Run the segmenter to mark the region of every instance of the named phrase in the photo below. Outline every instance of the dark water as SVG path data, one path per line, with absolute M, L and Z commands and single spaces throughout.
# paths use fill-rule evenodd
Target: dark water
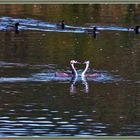
M 139 25 L 140 15 L 139 17 L 140 5 L 0 5 L 0 68 L 0 136 L 87 136 L 127 136 L 140 135 L 140 95 L 139 91 L 140 77 L 139 66 L 140 58 L 139 54 L 140 50 L 140 35 L 134 32 L 134 26 Z M 99 76 L 92 78 L 83 78 L 80 76 L 74 79 L 67 77 L 56 77 L 55 73 L 59 71 L 70 71 L 69 61 L 73 59 L 83 62 L 90 59 L 90 70 L 99 73 Z M 14 24 L 19 21 L 19 31 L 17 34 L 8 27 Z M 76 66 L 79 76 L 85 67 L 84 63 Z M 87 32 L 95 26 L 97 27 L 97 37 Z M 65 19 L 65 29 L 62 30 L 57 24 Z

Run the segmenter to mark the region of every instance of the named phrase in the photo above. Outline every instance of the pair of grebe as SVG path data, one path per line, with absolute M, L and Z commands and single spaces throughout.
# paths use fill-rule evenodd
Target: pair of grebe
M 71 69 L 71 73 L 67 72 L 57 72 L 56 71 L 55 76 L 60 77 L 77 77 L 78 75 L 78 74 L 74 66 L 74 64 L 81 64 L 80 62 L 73 60 L 71 60 L 70 63 Z M 83 64 L 86 64 L 86 66 L 84 70 L 81 74 L 81 77 L 95 77 L 99 75 L 96 73 L 87 73 L 88 68 L 90 63 L 90 61 L 85 61 Z

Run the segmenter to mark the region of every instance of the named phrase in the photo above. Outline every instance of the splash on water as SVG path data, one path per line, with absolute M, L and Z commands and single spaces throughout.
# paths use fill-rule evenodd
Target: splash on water
M 97 70 L 90 70 L 90 72 L 98 73 L 97 74 L 97 76 L 93 77 L 86 77 L 88 78 L 81 77 L 82 70 L 77 70 L 78 74 L 78 77 L 75 78 L 71 77 L 57 77 L 55 73 L 56 73 L 57 69 L 55 64 L 47 64 L 33 65 L 20 63 L 16 63 L 10 62 L 0 61 L 0 68 L 5 68 L 3 69 L 10 68 L 17 68 L 22 69 L 23 67 L 27 69 L 27 72 L 29 68 L 30 69 L 34 71 L 34 70 L 38 70 L 41 72 L 35 73 L 30 72 L 28 77 L 24 77 L 23 74 L 21 78 L 20 75 L 17 77 L 7 77 L 9 76 L 4 77 L 0 77 L 0 82 L 23 82 L 36 81 L 40 82 L 50 81 L 72 81 L 74 79 L 76 81 L 92 81 L 104 83 L 107 82 L 113 82 L 120 81 L 123 79 L 119 77 L 121 76 L 115 76 L 110 74 L 109 75 L 107 71 Z M 69 69 L 64 72 L 70 72 L 70 70 Z
M 47 72 L 49 73 L 45 72 L 47 73 L 43 72 L 42 72 L 40 73 L 33 74 L 29 77 L 0 77 L 0 81 L 1 83 L 4 82 L 31 82 L 29 81 L 36 82 L 41 82 L 56 81 L 71 81 L 74 79 L 71 77 L 57 77 L 56 78 L 55 73 Z M 99 76 L 90 78 L 85 78 L 84 81 L 91 81 L 104 83 L 109 82 L 114 82 L 122 80 L 122 78 L 117 78 L 107 74 L 100 74 Z M 77 81 L 82 81 L 84 80 L 80 77 L 82 76 L 78 76 L 76 80 Z

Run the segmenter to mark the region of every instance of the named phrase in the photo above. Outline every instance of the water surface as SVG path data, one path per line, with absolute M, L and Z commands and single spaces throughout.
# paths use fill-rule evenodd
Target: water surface
M 134 27 L 139 24 L 139 19 L 140 5 L 0 5 L 0 38 L 1 36 L 0 62 L 0 136 L 83 136 L 87 137 L 94 136 L 136 136 L 140 135 L 140 114 L 139 75 L 139 69 L 140 35 L 134 33 Z M 90 70 L 102 74 L 98 77 L 92 78 L 83 78 L 79 76 L 75 79 L 70 77 L 56 77 L 55 73 L 61 71 L 70 71 L 69 61 L 73 59 L 83 62 L 90 59 Z M 20 24 L 18 33 L 7 29 L 8 26 L 17 22 L 21 23 Z M 97 34 L 96 38 L 91 34 L 86 32 L 95 26 L 97 27 Z M 85 69 L 85 64 L 76 65 L 79 74 Z M 63 19 L 66 25 L 64 30 L 57 26 Z

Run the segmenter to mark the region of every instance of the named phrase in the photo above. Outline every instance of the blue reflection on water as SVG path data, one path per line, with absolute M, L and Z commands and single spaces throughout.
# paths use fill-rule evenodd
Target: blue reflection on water
M 2 77 L 0 78 L 0 82 L 21 82 L 36 81 L 40 82 L 43 81 L 41 82 L 46 81 L 70 81 L 73 79 L 70 77 L 57 77 L 56 78 L 55 73 L 38 73 L 34 74 L 30 77 Z M 123 80 L 120 78 L 114 78 L 109 75 L 103 74 L 101 74 L 101 76 L 93 78 L 88 78 L 85 80 L 89 81 L 104 82 L 108 82 L 106 81 L 110 82 Z M 83 78 L 79 77 L 75 80 L 78 81 L 82 81 L 82 79 Z
M 97 30 L 106 30 L 123 31 L 134 31 L 134 29 L 125 27 L 115 26 L 107 26 L 94 25 L 94 24 L 89 26 L 91 27 L 74 26 L 69 25 L 65 25 L 65 29 L 61 29 L 61 23 L 60 25 L 56 23 L 52 23 L 44 22 L 42 21 L 29 18 L 24 19 L 8 17 L 0 17 L 0 30 L 8 30 L 8 26 L 10 25 L 14 25 L 17 21 L 18 22 L 20 23 L 19 30 L 34 30 L 38 31 L 53 32 L 62 32 L 79 33 L 87 33 L 88 30 L 92 30 L 94 26 L 98 27 L 97 28 Z

